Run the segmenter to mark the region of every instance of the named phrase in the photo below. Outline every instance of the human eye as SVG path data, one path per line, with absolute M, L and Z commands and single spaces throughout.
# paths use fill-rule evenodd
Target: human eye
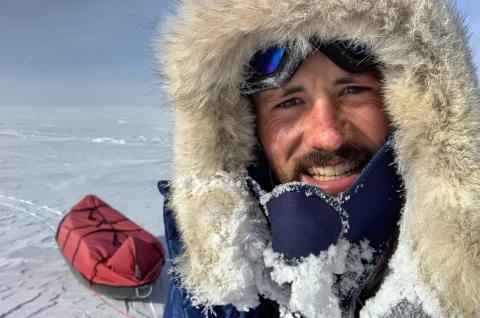
M 342 92 L 344 94 L 359 94 L 368 91 L 370 91 L 370 89 L 369 87 L 357 86 L 346 86 Z
M 301 100 L 298 98 L 290 98 L 292 99 L 287 100 L 276 105 L 275 108 L 288 108 L 292 107 L 301 103 Z

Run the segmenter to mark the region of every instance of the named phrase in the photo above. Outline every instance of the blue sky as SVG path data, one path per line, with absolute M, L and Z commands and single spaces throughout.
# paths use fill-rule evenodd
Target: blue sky
M 160 105 L 164 103 L 155 73 L 155 61 L 151 49 L 151 43 L 155 33 L 155 26 L 164 16 L 175 8 L 174 0 L 2 0 L 0 4 L 0 37 L 2 44 L 0 52 L 0 80 L 1 98 L 0 105 L 60 105 L 71 106 L 94 105 L 120 105 L 124 106 L 147 105 Z M 456 0 L 457 8 L 464 14 L 471 33 L 470 40 L 475 64 L 480 66 L 480 0 Z
M 151 49 L 151 42 L 155 34 L 155 25 L 173 5 L 164 0 L 7 0 L 1 0 L 0 5 L 0 38 L 3 46 L 0 52 L 0 85 L 2 93 L 1 105 L 159 105 L 158 81 L 155 75 L 155 61 Z

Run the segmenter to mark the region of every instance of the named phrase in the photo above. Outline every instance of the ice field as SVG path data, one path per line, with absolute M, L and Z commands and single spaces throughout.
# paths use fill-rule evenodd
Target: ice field
M 75 279 L 57 248 L 54 240 L 56 228 L 63 214 L 87 194 L 95 194 L 160 239 L 163 245 L 162 198 L 156 187 L 156 181 L 171 177 L 172 117 L 168 110 L 159 106 L 155 107 L 138 106 L 126 107 L 66 107 L 62 106 L 16 107 L 2 107 L 0 109 L 0 270 L 0 318 L 9 317 L 123 317 Z M 161 317 L 167 281 L 165 266 L 162 275 L 158 281 L 153 295 L 145 302 L 126 303 L 121 301 L 107 300 L 110 304 L 133 317 Z

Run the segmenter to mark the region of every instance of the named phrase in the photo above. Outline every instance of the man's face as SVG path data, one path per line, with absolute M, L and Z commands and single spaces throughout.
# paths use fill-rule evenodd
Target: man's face
M 389 122 L 381 103 L 380 87 L 377 74 L 371 73 L 352 74 L 340 68 L 320 52 L 308 56 L 288 83 L 282 87 L 257 93 L 252 97 L 256 106 L 258 136 L 271 168 L 280 183 L 295 181 L 301 181 L 318 187 L 327 193 L 334 195 L 347 190 L 359 176 L 371 157 L 383 144 L 390 131 Z

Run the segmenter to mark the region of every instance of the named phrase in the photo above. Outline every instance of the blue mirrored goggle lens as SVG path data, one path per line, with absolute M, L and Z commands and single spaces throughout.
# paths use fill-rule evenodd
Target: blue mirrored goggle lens
M 255 54 L 250 62 L 250 66 L 254 72 L 254 76 L 258 76 L 265 75 L 273 73 L 277 70 L 281 63 L 283 57 L 286 51 L 286 47 L 271 47 L 264 51 L 259 51 Z

